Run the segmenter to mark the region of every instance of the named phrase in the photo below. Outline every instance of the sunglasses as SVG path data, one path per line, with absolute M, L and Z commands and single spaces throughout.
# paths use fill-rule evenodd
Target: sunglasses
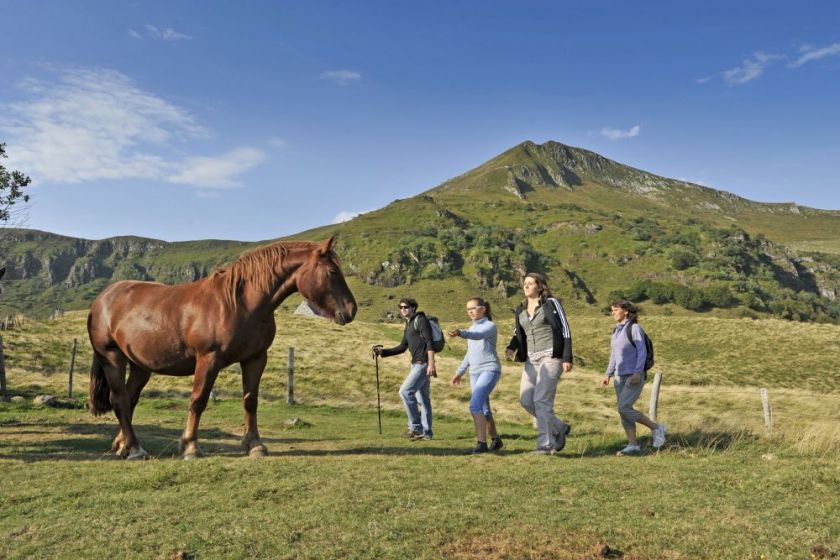
M 475 310 L 485 307 L 483 306 L 477 306 L 475 307 L 467 307 L 466 310 L 468 312 L 473 311 L 477 311 Z
M 399 309 L 410 309 L 410 306 L 406 305 L 399 305 Z

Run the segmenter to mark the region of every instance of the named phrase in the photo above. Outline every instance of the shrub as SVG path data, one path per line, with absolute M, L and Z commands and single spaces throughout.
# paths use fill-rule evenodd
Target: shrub
M 697 264 L 699 259 L 695 253 L 683 250 L 676 250 L 671 252 L 670 260 L 672 268 L 676 270 L 684 270 Z
M 672 290 L 667 286 L 661 283 L 651 282 L 646 291 L 647 295 L 653 303 L 662 304 L 673 301 Z

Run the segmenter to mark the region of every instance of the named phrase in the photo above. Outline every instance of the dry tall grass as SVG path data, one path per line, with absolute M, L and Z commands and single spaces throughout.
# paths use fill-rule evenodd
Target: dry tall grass
M 836 364 L 840 327 L 769 320 L 756 321 L 735 319 L 650 317 L 643 322 L 656 343 L 657 363 L 653 371 L 665 372 L 658 412 L 674 436 L 698 445 L 725 446 L 740 438 L 762 438 L 771 450 L 779 446 L 804 454 L 840 453 L 840 396 Z M 373 409 L 376 405 L 374 362 L 369 352 L 372 344 L 396 345 L 402 335 L 401 325 L 355 322 L 343 328 L 320 319 L 294 316 L 284 309 L 278 315 L 278 336 L 270 351 L 269 362 L 261 389 L 262 400 L 285 399 L 288 347 L 296 347 L 296 399 L 302 403 Z M 66 394 L 71 339 L 77 338 L 75 395 L 85 395 L 90 355 L 83 312 L 68 312 L 63 318 L 46 322 L 28 321 L 23 326 L 3 333 L 9 391 L 31 395 L 47 392 L 58 395 Z M 599 386 L 611 322 L 605 317 L 572 317 L 575 351 L 582 363 L 558 385 L 557 413 L 574 425 L 574 436 L 590 439 L 594 444 L 623 434 L 614 407 L 614 390 Z M 462 357 L 466 344 L 456 339 L 438 358 L 439 375 L 432 386 L 434 413 L 467 417 L 468 387 L 453 388 L 448 383 Z M 491 399 L 499 420 L 527 424 L 531 420 L 518 404 L 519 365 L 504 363 L 502 378 Z M 387 410 L 402 411 L 397 391 L 408 369 L 408 354 L 380 360 L 382 405 Z M 154 375 L 146 390 L 147 395 L 163 392 L 190 393 L 192 379 Z M 239 399 L 242 393 L 238 365 L 221 373 L 215 388 L 222 399 Z M 762 385 L 769 389 L 774 420 L 772 435 L 765 432 L 759 389 Z M 650 390 L 646 387 L 637 407 L 646 411 Z M 499 322 L 502 330 L 510 332 L 506 321 Z M 500 335 L 500 352 L 507 339 Z

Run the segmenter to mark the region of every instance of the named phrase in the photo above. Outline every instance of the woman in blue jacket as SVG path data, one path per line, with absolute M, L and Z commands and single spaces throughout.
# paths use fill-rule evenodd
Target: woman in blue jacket
M 634 304 L 626 300 L 616 300 L 611 305 L 611 315 L 617 323 L 611 337 L 611 353 L 608 367 L 602 385 L 608 385 L 611 379 L 615 376 L 614 386 L 617 399 L 617 407 L 629 444 L 617 453 L 621 455 L 634 455 L 640 452 L 636 434 L 636 423 L 643 424 L 652 430 L 653 448 L 658 449 L 665 443 L 666 426 L 654 422 L 643 413 L 633 408 L 641 393 L 646 380 L 645 364 L 647 352 L 644 337 L 644 332 L 636 320 L 638 311 Z
M 467 352 L 463 360 L 451 382 L 453 386 L 459 386 L 463 375 L 469 368 L 472 393 L 469 409 L 474 420 L 477 442 L 471 453 L 476 454 L 500 450 L 504 445 L 498 434 L 490 406 L 489 396 L 500 379 L 501 368 L 496 349 L 497 339 L 497 328 L 493 321 L 489 302 L 479 297 L 473 297 L 466 304 L 467 312 L 473 324 L 467 329 L 456 329 L 447 333 L 451 337 L 460 337 L 467 340 Z M 487 439 L 488 435 L 492 441 L 488 446 Z

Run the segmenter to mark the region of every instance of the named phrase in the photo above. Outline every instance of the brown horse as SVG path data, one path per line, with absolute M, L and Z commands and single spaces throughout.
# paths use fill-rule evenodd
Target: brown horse
M 222 368 L 237 362 L 241 365 L 245 416 L 245 431 L 242 444 L 251 456 L 264 456 L 267 452 L 256 427 L 259 383 L 267 361 L 267 351 L 275 336 L 274 309 L 291 294 L 298 291 L 323 315 L 343 326 L 354 319 L 358 307 L 333 252 L 334 237 L 322 243 L 302 242 L 278 242 L 253 251 L 208 277 L 189 284 L 172 286 L 154 282 L 122 281 L 107 288 L 93 302 L 88 319 L 88 332 L 94 352 L 89 391 L 89 407 L 92 414 L 99 415 L 113 409 L 121 426 L 111 448 L 120 456 L 142 460 L 147 454 L 139 444 L 132 426 L 133 411 L 152 372 L 178 376 L 194 375 L 188 422 L 180 441 L 184 459 L 191 459 L 202 455 L 197 443 L 198 425 L 218 373 Z M 125 381 L 126 363 L 130 368 L 129 379 Z

